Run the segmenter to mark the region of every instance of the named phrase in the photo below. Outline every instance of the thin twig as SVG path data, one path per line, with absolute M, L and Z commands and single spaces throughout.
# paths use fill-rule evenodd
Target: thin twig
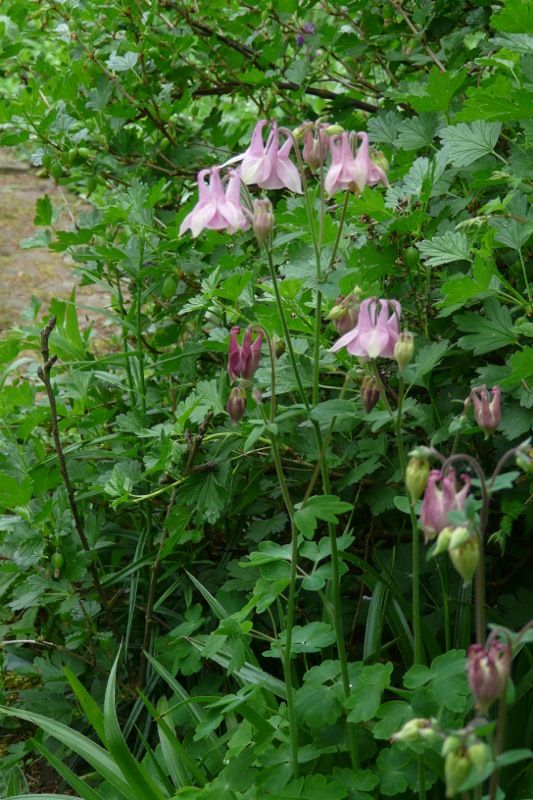
M 100 581 L 97 568 L 93 560 L 93 553 L 85 532 L 75 497 L 74 489 L 69 476 L 59 431 L 59 421 L 56 402 L 51 380 L 51 371 L 57 360 L 57 355 L 50 356 L 49 349 L 49 338 L 56 324 L 56 317 L 52 316 L 40 335 L 40 350 L 43 361 L 43 366 L 38 368 L 37 373 L 45 387 L 49 403 L 51 419 L 51 431 L 58 460 L 61 477 L 67 493 L 67 497 L 75 527 L 83 548 L 89 556 L 89 568 L 95 589 L 99 597 L 106 616 L 107 621 L 117 640 L 121 638 L 113 616 L 110 612 L 108 599 Z

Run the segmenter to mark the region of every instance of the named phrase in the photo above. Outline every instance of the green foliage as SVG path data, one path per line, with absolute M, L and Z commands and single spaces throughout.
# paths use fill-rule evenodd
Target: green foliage
M 413 718 L 436 719 L 444 732 L 463 731 L 476 715 L 465 671 L 465 651 L 474 639 L 469 593 L 442 556 L 429 562 L 411 550 L 411 507 L 405 493 L 399 432 L 406 452 L 423 445 L 476 457 L 486 472 L 532 431 L 533 336 L 531 275 L 533 144 L 532 6 L 529 0 L 502 3 L 276 2 L 58 3 L 5 0 L 0 17 L 0 141 L 65 191 L 64 206 L 50 190 L 37 200 L 33 232 L 20 245 L 30 251 L 46 247 L 67 257 L 78 279 L 108 294 L 104 317 L 90 324 L 74 293 L 41 307 L 36 301 L 0 342 L 0 677 L 6 738 L 0 771 L 0 797 L 27 797 L 31 761 L 44 758 L 82 800 L 219 800 L 421 797 L 436 800 L 444 795 L 441 743 L 388 741 Z M 196 203 L 195 173 L 243 154 L 259 117 L 293 129 L 317 118 L 369 134 L 373 157 L 388 160 L 388 188 L 367 186 L 361 194 L 319 195 L 320 171 L 306 170 L 309 195 L 264 191 L 273 204 L 272 274 L 251 230 L 179 235 L 180 225 Z M 530 600 L 531 475 L 509 463 L 491 488 L 485 551 L 488 622 L 519 628 Z M 361 385 L 373 375 L 369 362 L 329 350 L 338 335 L 327 313 L 348 293 L 400 300 L 403 326 L 415 335 L 415 353 L 400 380 L 394 360 L 379 360 L 381 397 L 368 415 L 361 400 Z M 513 678 L 517 699 L 507 709 L 507 751 L 497 757 L 506 800 L 531 796 L 531 738 L 531 665 L 525 637 L 515 647 Z M 238 425 L 228 415 L 227 349 L 232 326 L 263 328 L 266 342 Z M 481 384 L 502 388 L 502 424 L 487 440 L 464 401 Z M 57 457 L 48 398 L 39 377 L 41 330 L 53 313 L 57 322 L 50 337 L 51 381 L 68 479 Z M 497 715 L 493 706 L 479 735 L 490 741 Z M 412 587 L 420 571 L 420 637 Z

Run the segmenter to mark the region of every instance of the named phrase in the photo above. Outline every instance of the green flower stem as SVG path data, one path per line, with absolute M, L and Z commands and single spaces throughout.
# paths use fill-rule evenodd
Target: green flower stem
M 116 281 L 117 295 L 119 306 L 121 322 L 121 333 L 125 358 L 125 366 L 128 383 L 131 407 L 133 408 L 134 404 L 134 386 L 129 355 L 129 350 L 127 334 L 125 324 L 124 322 L 126 315 L 122 291 L 119 271 L 115 264 L 113 265 L 113 269 Z
M 294 509 L 283 471 L 278 445 L 275 434 L 271 432 L 270 440 L 273 459 L 281 492 L 291 524 L 291 551 L 289 592 L 285 624 L 285 647 L 283 659 L 284 676 L 287 692 L 287 708 L 289 727 L 291 758 L 294 776 L 298 777 L 299 773 L 298 756 L 298 731 L 296 721 L 291 653 L 295 611 L 297 566 L 298 558 L 298 535 L 294 520 Z M 267 340 L 269 348 L 271 371 L 271 399 L 270 420 L 271 424 L 275 417 L 276 398 L 275 389 L 275 350 L 271 339 L 267 334 Z
M 140 405 L 143 416 L 146 416 L 146 394 L 145 373 L 144 354 L 142 336 L 142 283 L 139 275 L 137 282 L 136 305 L 136 329 L 139 381 Z
M 266 253 L 277 305 L 283 329 L 290 360 L 298 387 L 302 402 L 308 411 L 310 408 L 300 374 L 293 348 L 291 338 L 280 292 L 276 273 L 272 258 L 272 253 L 269 246 L 265 246 Z
M 388 400 L 381 376 L 375 359 L 372 363 L 374 373 L 379 386 L 381 395 L 385 405 L 394 423 L 400 464 L 406 495 L 408 499 L 412 533 L 412 606 L 414 646 L 413 650 L 414 664 L 424 664 L 421 630 L 420 593 L 420 533 L 414 505 L 407 487 L 406 481 L 407 459 L 403 440 L 402 427 L 402 411 L 404 395 L 404 388 L 403 377 L 399 376 L 398 402 L 396 415 L 393 411 Z
M 289 727 L 291 758 L 294 776 L 298 777 L 299 773 L 298 756 L 298 731 L 296 721 L 291 653 L 295 611 L 297 566 L 298 556 L 298 534 L 294 521 L 294 510 L 284 475 L 276 439 L 272 433 L 271 438 L 272 454 L 281 491 L 290 520 L 291 528 L 291 553 L 289 591 L 286 614 L 285 627 L 285 644 L 283 660 L 284 677 L 287 691 L 287 707 Z

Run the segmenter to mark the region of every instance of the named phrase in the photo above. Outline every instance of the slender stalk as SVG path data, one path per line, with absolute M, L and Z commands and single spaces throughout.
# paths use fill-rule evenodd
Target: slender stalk
M 507 706 L 506 699 L 506 692 L 504 691 L 499 701 L 497 723 L 494 744 L 494 755 L 496 759 L 501 754 L 503 747 L 506 711 Z M 499 781 L 499 770 L 496 768 L 491 776 L 489 788 L 489 800 L 496 800 Z
M 123 346 L 125 357 L 125 366 L 128 383 L 131 408 L 134 404 L 134 387 L 133 378 L 129 356 L 129 348 L 127 335 L 124 321 L 126 314 L 120 279 L 120 275 L 117 267 L 113 264 L 113 271 L 115 276 L 121 323 L 121 333 Z
M 38 368 L 38 375 L 44 384 L 48 399 L 50 411 L 52 436 L 58 460 L 61 477 L 66 490 L 68 503 L 70 508 L 75 528 L 83 548 L 89 557 L 89 569 L 95 589 L 102 605 L 108 624 L 119 642 L 121 636 L 110 609 L 108 599 L 99 577 L 98 570 L 93 559 L 93 552 L 86 535 L 75 497 L 74 489 L 69 476 L 59 431 L 59 420 L 56 401 L 51 381 L 51 371 L 57 360 L 57 356 L 49 356 L 49 338 L 56 324 L 56 317 L 52 316 L 40 336 L 40 349 L 43 361 L 43 366 Z
M 276 273 L 272 258 L 272 253 L 269 247 L 265 246 L 266 253 L 277 305 L 283 329 L 289 356 L 302 402 L 308 411 L 310 408 L 300 374 L 294 351 L 292 346 L 292 342 L 280 292 Z
M 528 298 L 529 303 L 533 302 L 532 301 L 532 296 L 527 274 L 526 268 L 521 248 L 519 251 L 519 256 L 523 274 L 525 284 L 525 288 Z
M 479 480 L 482 494 L 482 505 L 480 517 L 480 528 L 476 533 L 478 540 L 480 553 L 479 564 L 475 576 L 475 617 L 476 641 L 481 644 L 485 638 L 486 621 L 485 610 L 485 577 L 484 546 L 485 530 L 487 525 L 490 499 L 490 494 L 483 471 L 476 459 L 466 454 L 458 454 L 449 457 L 443 464 L 442 470 L 443 474 L 448 467 L 457 461 L 463 461 L 472 466 Z
M 285 645 L 283 659 L 284 678 L 287 690 L 287 708 L 289 728 L 291 758 L 294 776 L 298 777 L 299 773 L 298 754 L 298 732 L 295 710 L 291 652 L 295 613 L 297 565 L 298 561 L 298 534 L 294 521 L 294 508 L 284 475 L 277 441 L 275 436 L 272 432 L 270 437 L 272 454 L 280 489 L 290 521 L 291 529 L 291 552 L 289 586 L 289 591 L 285 623 Z M 271 375 L 271 407 L 270 420 L 274 419 L 276 401 L 275 390 L 275 351 L 271 340 L 268 336 L 268 342 L 270 353 Z
M 139 380 L 140 405 L 143 416 L 146 414 L 146 393 L 145 372 L 144 355 L 142 333 L 142 282 L 139 275 L 137 282 L 136 311 L 136 327 L 137 349 L 138 360 Z
M 414 664 L 424 664 L 424 657 L 422 644 L 421 625 L 420 594 L 420 533 L 414 505 L 406 483 L 407 457 L 403 440 L 402 425 L 402 414 L 404 394 L 404 386 L 403 377 L 399 376 L 398 403 L 395 415 L 387 398 L 386 391 L 375 359 L 372 363 L 375 376 L 378 383 L 383 401 L 390 414 L 395 426 L 396 441 L 405 491 L 408 500 L 412 534 L 412 603 L 414 647 L 413 652 Z

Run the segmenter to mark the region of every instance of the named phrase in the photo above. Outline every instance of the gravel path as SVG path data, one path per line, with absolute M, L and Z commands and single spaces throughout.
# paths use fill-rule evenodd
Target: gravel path
M 51 298 L 68 299 L 77 281 L 70 257 L 60 253 L 54 253 L 46 248 L 20 249 L 21 240 L 34 236 L 37 230 L 33 224 L 36 200 L 48 193 L 54 207 L 60 206 L 65 209 L 60 220 L 62 230 L 72 228 L 72 219 L 68 207 L 74 214 L 82 202 L 71 195 L 67 196 L 51 179 L 38 177 L 35 170 L 17 160 L 9 150 L 0 148 L 0 337 L 12 327 L 19 324 L 22 314 L 34 296 L 42 302 L 41 311 L 45 313 Z M 108 295 L 98 286 L 77 286 L 76 291 L 77 302 L 82 305 L 105 309 L 109 302 Z M 80 310 L 80 323 L 82 327 L 104 321 L 98 312 Z

